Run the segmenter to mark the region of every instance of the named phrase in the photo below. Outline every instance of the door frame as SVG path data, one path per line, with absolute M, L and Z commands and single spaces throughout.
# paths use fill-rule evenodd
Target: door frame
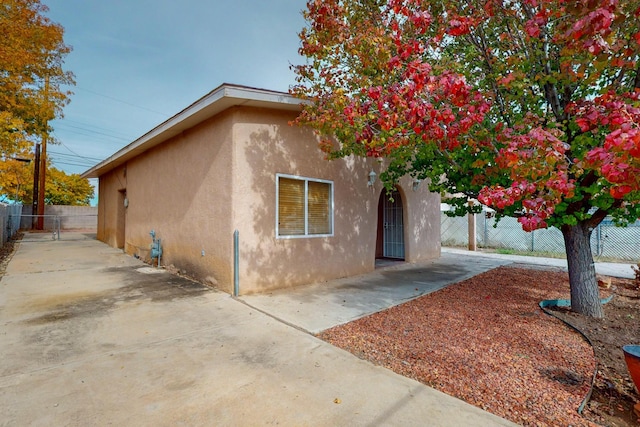
M 381 192 L 378 203 L 378 214 L 375 258 L 387 258 L 392 259 L 405 260 L 406 256 L 406 226 L 405 228 L 406 219 L 404 198 L 400 190 L 397 186 L 392 193 L 392 196 L 394 200 L 393 204 L 396 205 L 401 210 L 400 215 L 401 224 L 399 224 L 402 230 L 400 234 L 401 240 L 401 250 L 399 253 L 389 255 L 386 249 L 386 245 L 387 233 L 385 233 L 385 205 L 389 198 L 385 190 Z M 398 219 L 398 215 L 393 218 L 386 218 L 388 220 Z
M 119 249 L 125 249 L 126 231 L 126 221 L 127 199 L 127 194 L 126 189 L 119 189 L 118 192 L 116 211 L 116 222 L 115 247 Z

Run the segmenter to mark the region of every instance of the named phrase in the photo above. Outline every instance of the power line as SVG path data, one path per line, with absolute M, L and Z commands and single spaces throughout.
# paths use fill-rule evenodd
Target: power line
M 76 157 L 81 159 L 98 161 L 103 160 L 96 157 L 93 157 L 83 156 L 71 150 L 67 146 L 63 144 L 65 148 L 73 153 L 73 154 L 62 153 L 58 151 L 49 150 L 49 153 L 54 154 L 65 157 Z
M 95 166 L 95 164 L 83 164 L 70 162 L 66 162 L 58 161 L 54 159 L 52 159 L 53 163 L 57 165 L 76 166 L 82 167 L 85 168 L 89 168 Z
M 64 130 L 64 131 L 92 137 L 94 136 L 94 134 L 105 136 L 109 138 L 123 141 L 128 142 L 132 141 L 134 139 L 129 139 L 121 137 L 115 135 L 111 135 L 103 132 L 95 131 L 90 129 L 69 125 L 63 125 L 60 130 Z M 67 129 L 65 129 L 65 126 L 74 129 L 80 130 L 81 132 L 76 131 Z M 58 123 L 61 124 L 63 123 Z M 55 126 L 58 127 L 60 126 Z
M 101 160 L 96 158 L 91 158 L 87 156 L 83 156 L 74 151 L 61 141 L 60 140 L 61 145 L 65 148 L 71 153 L 76 156 L 84 159 L 93 160 Z
M 161 115 L 167 118 L 171 117 L 170 115 L 144 107 L 110 96 L 76 86 L 75 88 L 79 89 L 83 91 L 115 101 L 127 105 L 143 110 L 153 113 Z
M 54 164 L 60 164 L 78 166 L 86 167 L 90 167 L 94 166 L 100 162 L 78 161 L 73 160 L 75 159 L 59 158 L 50 157 L 50 161 Z
M 82 158 L 68 155 L 66 155 L 59 153 L 50 153 L 53 154 L 49 157 L 53 159 L 53 158 L 58 159 L 62 161 L 72 161 L 78 163 L 84 163 L 91 164 L 101 161 L 97 159 L 95 160 Z
M 49 158 L 56 159 L 62 161 L 71 161 L 80 163 L 93 164 L 97 163 L 101 161 L 101 159 L 92 160 L 79 158 L 70 156 L 69 157 L 60 155 L 61 154 L 52 153 L 52 156 Z
M 101 161 L 101 159 L 78 155 L 75 151 L 71 150 L 68 146 L 61 142 L 62 146 L 72 153 L 72 154 L 63 153 L 55 151 L 49 151 L 50 159 L 55 165 L 77 166 L 81 167 L 88 168 L 93 166 Z
M 116 137 L 118 133 L 122 137 L 126 138 L 128 140 L 133 140 L 134 137 L 118 131 L 113 129 L 105 128 L 91 124 L 81 122 L 69 119 L 65 117 L 66 118 L 56 121 L 59 123 L 65 125 L 72 123 L 77 125 L 82 127 L 78 127 L 76 128 L 86 130 L 93 132 L 96 132 L 92 128 L 98 129 L 102 131 L 111 133 Z M 87 127 L 83 127 L 81 126 L 89 126 Z

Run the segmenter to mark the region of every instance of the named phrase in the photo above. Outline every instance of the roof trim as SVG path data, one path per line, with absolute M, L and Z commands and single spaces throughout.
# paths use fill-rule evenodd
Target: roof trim
M 229 108 L 236 106 L 249 106 L 294 111 L 301 111 L 302 101 L 285 92 L 274 91 L 224 83 L 177 114 L 154 128 L 93 167 L 81 174 L 82 178 L 97 178 L 125 163 L 129 160 L 210 118 Z

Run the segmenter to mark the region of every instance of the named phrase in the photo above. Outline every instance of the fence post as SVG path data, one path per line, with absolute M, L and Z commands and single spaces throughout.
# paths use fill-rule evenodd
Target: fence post
M 486 212 L 483 216 L 484 218 L 484 247 L 486 248 L 490 247 L 489 242 L 488 224 L 488 220 Z
M 473 251 L 477 251 L 476 230 L 476 219 L 474 213 L 468 213 L 468 250 Z M 474 202 L 469 202 L 470 206 Z
M 535 230 L 532 230 L 531 233 L 531 252 L 534 252 L 535 250 L 535 235 L 534 237 Z
M 7 217 L 6 224 L 6 228 L 4 232 L 7 234 L 3 236 L 7 238 L 5 240 L 4 238 L 2 242 L 3 246 L 13 235 L 12 230 L 13 220 L 13 216 L 14 215 L 10 214 Z

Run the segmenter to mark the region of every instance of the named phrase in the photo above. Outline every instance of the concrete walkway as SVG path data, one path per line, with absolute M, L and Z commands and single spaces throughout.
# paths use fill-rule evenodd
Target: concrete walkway
M 269 314 L 280 320 L 310 333 L 317 333 L 334 326 L 346 323 L 384 309 L 435 291 L 449 285 L 503 265 L 511 264 L 513 261 L 483 257 L 466 257 L 455 254 L 442 253 L 441 258 L 418 264 L 400 264 L 380 269 L 368 274 L 288 289 L 279 290 L 267 293 L 242 296 L 239 298 L 252 307 Z
M 443 248 L 441 258 L 418 264 L 406 264 L 402 263 L 379 269 L 372 273 L 328 282 L 303 286 L 260 294 L 241 296 L 240 300 L 257 309 L 301 330 L 315 334 L 337 325 L 343 324 L 432 292 L 502 265 L 514 265 L 533 266 L 567 270 L 566 260 L 562 259 L 497 254 L 482 252 L 475 252 L 452 248 Z M 596 263 L 596 273 L 610 276 L 631 278 L 635 277 L 630 264 L 618 263 Z
M 148 266 L 84 235 L 64 233 L 62 241 L 52 241 L 49 234 L 25 236 L 0 283 L 0 426 L 49 425 L 83 426 L 90 425 L 168 426 L 179 425 L 255 425 L 372 426 L 376 425 L 485 426 L 513 424 L 407 378 L 371 364 L 281 322 L 229 296 Z M 399 269 L 379 273 L 383 279 L 402 281 L 405 288 L 424 292 L 445 284 L 448 271 L 456 268 L 455 258 L 433 270 L 431 276 Z M 372 276 L 370 285 L 379 290 L 367 311 L 386 303 L 385 285 Z M 460 278 L 474 273 L 465 267 L 456 272 Z M 346 282 L 341 295 L 351 295 Z M 494 265 L 480 259 L 471 264 Z M 309 296 L 311 303 L 320 301 L 318 297 Z
M 537 266 L 558 268 L 567 271 L 567 263 L 566 259 L 551 258 L 501 254 L 478 251 L 476 252 L 455 248 L 442 248 L 442 253 L 458 257 L 479 258 L 493 260 L 498 260 L 518 264 L 537 265 Z M 624 278 L 634 278 L 635 274 L 632 268 L 637 264 L 625 263 L 601 262 L 595 261 L 596 274 Z M 640 259 L 640 254 L 637 255 Z

